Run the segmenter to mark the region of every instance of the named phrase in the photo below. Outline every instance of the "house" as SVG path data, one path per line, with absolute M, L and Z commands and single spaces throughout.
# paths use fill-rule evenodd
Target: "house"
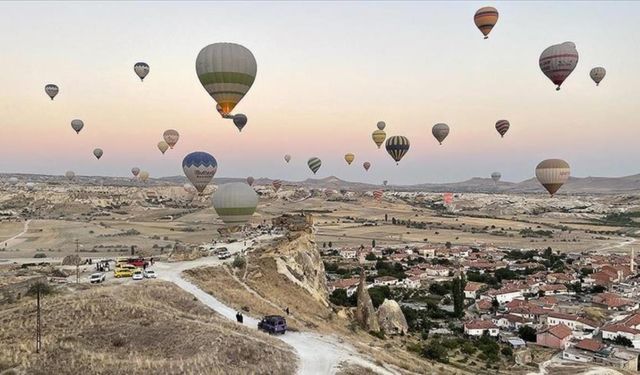
M 420 256 L 428 258 L 432 258 L 435 257 L 436 253 L 436 249 L 434 248 L 428 247 L 424 247 L 417 250 L 417 251 Z
M 521 316 L 510 314 L 503 315 L 499 315 L 492 319 L 493 323 L 495 324 L 500 328 L 511 330 L 517 330 L 521 327 L 525 325 L 532 325 L 533 323 L 529 320 L 526 319 Z
M 513 300 L 514 299 L 523 297 L 522 290 L 513 286 L 512 288 L 502 288 L 498 290 L 492 290 L 488 292 L 488 295 L 496 299 L 500 305 L 502 305 Z
M 490 311 L 492 308 L 492 300 L 486 299 L 480 299 L 476 301 L 475 306 L 478 311 L 483 312 Z
M 541 286 L 540 285 L 539 290 L 544 292 L 544 295 L 551 295 L 568 294 L 568 290 L 566 286 L 562 284 L 546 284 Z
M 536 343 L 541 346 L 558 349 L 564 349 L 567 347 L 572 336 L 572 329 L 563 324 L 559 324 L 557 325 L 544 327 L 544 328 L 537 332 L 536 339 Z
M 341 279 L 334 281 L 328 283 L 328 287 L 330 294 L 337 289 L 345 289 L 347 293 L 347 297 L 353 295 L 357 289 L 359 282 L 359 278 L 351 278 L 347 279 Z
M 412 289 L 416 289 L 420 287 L 421 285 L 421 280 L 420 276 L 416 276 L 414 275 L 408 277 L 401 281 L 402 284 L 408 288 Z
M 479 296 L 478 292 L 487 284 L 476 282 L 474 282 L 468 281 L 465 286 L 464 291 L 465 298 L 470 299 L 477 299 Z
M 591 332 L 598 328 L 598 323 L 589 319 L 570 314 L 561 313 L 559 312 L 549 311 L 545 314 L 547 315 L 546 322 L 547 326 L 552 326 L 561 324 L 567 326 L 574 331 L 578 331 Z
M 339 250 L 339 253 L 342 258 L 349 259 L 354 259 L 357 257 L 358 253 L 357 249 L 351 248 L 345 248 Z
M 464 323 L 464 334 L 470 336 L 480 337 L 486 333 L 490 336 L 494 337 L 498 336 L 499 330 L 497 326 L 493 322 L 488 320 L 476 319 Z
M 602 338 L 608 340 L 615 340 L 619 335 L 628 339 L 632 342 L 634 348 L 640 348 L 640 330 L 635 329 L 621 324 L 607 324 L 601 328 Z
M 375 286 L 379 286 L 383 285 L 390 286 L 396 285 L 398 283 L 398 279 L 394 277 L 390 276 L 382 276 L 374 279 L 374 284 Z
M 449 268 L 437 264 L 435 265 L 427 265 L 425 268 L 425 273 L 429 276 L 434 276 L 445 277 L 449 275 Z
M 607 293 L 598 294 L 592 297 L 592 304 L 595 306 L 605 308 L 608 310 L 625 311 L 632 311 L 638 309 L 639 303 L 630 299 L 624 298 L 614 293 Z

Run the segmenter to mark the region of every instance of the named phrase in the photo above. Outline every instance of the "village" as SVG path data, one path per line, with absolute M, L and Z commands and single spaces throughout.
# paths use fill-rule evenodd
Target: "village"
M 367 246 L 335 248 L 332 243 L 320 243 L 332 302 L 345 306 L 356 306 L 355 295 L 362 278 L 357 276 L 360 268 L 364 270 L 364 280 L 375 308 L 386 298 L 393 298 L 400 303 L 410 331 L 420 332 L 423 337 L 456 337 L 474 341 L 491 338 L 503 345 L 503 353 L 517 353 L 529 347 L 551 349 L 556 357 L 566 361 L 597 364 L 601 366 L 637 371 L 640 351 L 640 316 L 638 297 L 640 287 L 633 250 L 629 256 L 588 253 L 559 253 L 550 248 L 524 251 L 486 246 L 460 246 L 448 243 L 442 245 L 422 244 L 377 247 L 375 241 Z M 422 351 L 436 360 L 448 362 L 447 353 L 428 346 Z

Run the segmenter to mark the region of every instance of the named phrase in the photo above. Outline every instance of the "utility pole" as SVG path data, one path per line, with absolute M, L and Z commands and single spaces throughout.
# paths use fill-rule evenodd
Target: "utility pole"
M 79 281 L 79 266 L 80 262 L 79 249 L 79 240 L 77 239 L 75 240 L 76 248 L 76 252 L 77 256 L 76 263 L 76 282 L 78 285 Z
M 41 338 L 41 313 L 40 303 L 41 285 L 37 285 L 37 307 L 36 328 L 36 353 L 40 353 L 41 345 L 42 345 Z

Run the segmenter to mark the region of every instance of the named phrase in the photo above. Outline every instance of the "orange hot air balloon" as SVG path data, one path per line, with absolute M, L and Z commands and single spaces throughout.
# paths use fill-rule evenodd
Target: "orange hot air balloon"
M 499 14 L 496 8 L 490 7 L 483 7 L 476 12 L 474 16 L 474 21 L 477 27 L 482 33 L 484 35 L 484 39 L 488 39 L 488 35 L 496 24 L 499 18 Z

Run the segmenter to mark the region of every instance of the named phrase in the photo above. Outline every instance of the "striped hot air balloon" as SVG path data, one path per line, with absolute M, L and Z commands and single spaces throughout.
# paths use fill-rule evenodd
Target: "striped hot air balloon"
M 272 185 L 276 193 L 277 192 L 278 192 L 282 185 L 282 181 L 277 179 L 272 182 Z
M 592 79 L 596 84 L 596 86 L 599 86 L 599 84 L 605 76 L 606 72 L 605 68 L 601 67 L 596 67 L 590 70 L 590 76 Z
M 179 139 L 179 134 L 176 130 L 172 129 L 167 129 L 163 134 L 163 139 L 172 150 L 177 143 Z
M 481 31 L 484 36 L 484 39 L 487 39 L 489 34 L 498 21 L 499 15 L 498 11 L 493 7 L 483 7 L 476 12 L 474 16 L 474 21 L 477 28 Z
M 385 140 L 386 138 L 386 134 L 383 130 L 379 129 L 377 130 L 375 130 L 372 134 L 372 139 L 379 149 Z
M 133 167 L 131 170 L 131 172 L 135 178 L 136 177 L 139 175 L 140 171 L 141 170 L 137 167 Z
M 59 93 L 59 89 L 57 85 L 53 84 L 48 84 L 46 85 L 45 86 L 45 93 L 49 96 L 51 100 L 53 100 L 55 96 Z
M 354 161 L 355 157 L 355 155 L 351 153 L 346 153 L 344 157 L 345 160 L 350 166 L 353 161 Z
M 320 159 L 316 157 L 311 157 L 308 161 L 308 166 L 312 171 L 315 175 L 320 168 L 322 163 Z
M 217 170 L 217 162 L 215 158 L 208 153 L 199 151 L 197 152 L 193 152 L 185 156 L 182 163 L 183 169 L 185 175 L 199 192 L 202 193 L 213 178 Z
M 150 70 L 150 68 L 148 64 L 143 62 L 138 62 L 134 64 L 134 71 L 136 75 L 140 78 L 142 83 L 144 79 L 148 74 Z
M 236 182 L 224 184 L 218 187 L 212 198 L 213 207 L 224 223 L 228 226 L 234 226 L 241 225 L 249 221 L 256 210 L 258 202 L 258 197 L 255 191 L 245 183 Z
M 495 125 L 495 127 L 497 131 L 501 136 L 502 137 L 505 135 L 508 130 L 510 126 L 510 124 L 508 120 L 498 120 Z
M 250 50 L 238 44 L 230 43 L 216 43 L 204 47 L 197 56 L 196 63 L 196 72 L 201 83 L 210 96 L 220 105 L 223 116 L 229 114 L 248 92 L 256 78 L 257 68 L 256 60 Z
M 396 162 L 396 165 L 401 160 L 408 151 L 410 146 L 409 140 L 403 136 L 393 136 L 386 140 L 386 149 L 389 154 Z
M 443 123 L 436 123 L 432 128 L 432 133 L 439 143 L 441 145 L 445 138 L 448 136 L 450 129 L 448 125 Z
M 364 162 L 363 165 L 364 168 L 367 172 L 370 169 L 371 165 L 371 163 L 367 161 L 368 162 Z
M 544 50 L 540 56 L 539 61 L 540 68 L 545 75 L 556 85 L 557 85 L 556 90 L 560 90 L 561 85 L 576 67 L 579 59 L 579 55 L 573 42 L 564 42 L 564 43 L 553 45 Z
M 377 191 L 373 191 L 373 197 L 377 200 L 381 200 L 381 199 L 383 195 L 383 191 L 379 190 L 375 190 Z
M 246 180 L 248 185 L 251 186 L 252 186 L 255 181 L 255 180 L 252 176 L 248 176 Z
M 548 159 L 539 163 L 536 168 L 535 173 L 538 180 L 549 193 L 552 197 L 570 177 L 570 166 L 566 161 L 559 159 Z
M 77 135 L 81 131 L 84 126 L 83 120 L 75 119 L 71 121 L 71 126 L 74 131 L 76 131 Z

